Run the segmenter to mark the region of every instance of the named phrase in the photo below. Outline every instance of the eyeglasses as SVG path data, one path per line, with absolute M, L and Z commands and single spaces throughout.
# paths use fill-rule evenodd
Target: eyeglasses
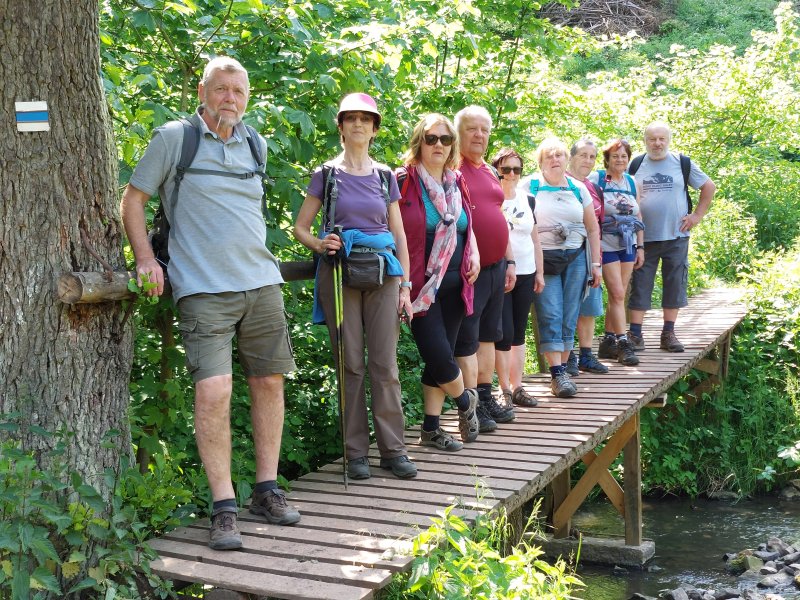
M 432 134 L 424 134 L 424 140 L 425 144 L 429 146 L 434 146 L 437 142 L 441 141 L 442 145 L 447 147 L 451 146 L 454 142 L 454 136 L 447 134 L 439 136 Z
M 503 166 L 499 168 L 500 173 L 507 175 L 512 173 L 519 175 L 522 173 L 522 167 L 513 167 Z

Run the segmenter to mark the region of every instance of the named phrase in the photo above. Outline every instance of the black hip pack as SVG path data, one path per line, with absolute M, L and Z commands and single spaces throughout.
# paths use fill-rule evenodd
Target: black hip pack
M 583 245 L 579 248 L 571 250 L 543 250 L 544 275 L 559 275 L 565 271 L 569 264 L 571 264 L 584 250 Z
M 384 251 L 375 248 L 359 247 L 354 246 L 348 256 L 344 258 L 342 274 L 343 284 L 353 289 L 367 291 L 378 289 L 383 285 L 386 269 L 386 260 L 384 256 L 378 253 Z

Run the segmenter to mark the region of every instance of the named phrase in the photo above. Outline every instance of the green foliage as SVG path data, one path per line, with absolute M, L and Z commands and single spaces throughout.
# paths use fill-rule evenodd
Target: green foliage
M 504 555 L 503 548 L 507 547 L 511 533 L 504 513 L 488 516 L 480 515 L 472 526 L 453 513 L 455 506 L 446 508 L 442 517 L 433 519 L 434 525 L 415 538 L 413 549 L 414 559 L 411 572 L 397 576 L 385 592 L 387 599 L 449 600 L 459 598 L 510 600 L 533 598 L 545 600 L 559 600 L 572 598 L 572 592 L 583 585 L 578 578 L 571 574 L 563 560 L 551 565 L 542 559 L 543 551 L 529 541 L 531 535 L 526 535 Z M 535 522 L 538 505 L 525 526 L 527 532 Z
M 22 449 L 13 436 L 19 430 L 18 415 L 1 415 L 0 428 L 8 436 L 0 445 L 0 596 L 14 600 L 99 597 L 137 600 L 143 598 L 167 598 L 172 587 L 149 570 L 149 561 L 157 556 L 143 542 L 152 529 L 139 520 L 133 506 L 119 485 L 119 474 L 108 469 L 104 476 L 106 484 L 112 491 L 109 498 L 103 498 L 97 490 L 83 481 L 76 471 L 68 471 L 62 459 L 71 436 L 64 431 L 52 433 L 39 429 L 30 431 L 46 439 L 51 449 L 37 454 Z M 101 444 L 115 444 L 116 432 L 109 432 Z M 165 512 L 169 503 L 159 508 Z

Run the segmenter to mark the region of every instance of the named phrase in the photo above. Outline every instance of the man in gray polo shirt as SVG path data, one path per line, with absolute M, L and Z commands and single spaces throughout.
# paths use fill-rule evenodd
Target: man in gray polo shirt
M 716 189 L 712 180 L 692 161 L 688 179 L 688 186 L 701 191 L 697 205 L 690 213 L 679 155 L 669 151 L 671 132 L 667 124 L 655 121 L 644 130 L 646 152 L 635 174 L 636 185 L 640 192 L 641 219 L 645 225 L 644 238 L 645 261 L 642 267 L 633 272 L 629 302 L 630 326 L 628 337 L 636 350 L 644 350 L 645 346 L 641 328 L 645 312 L 650 309 L 655 278 L 660 260 L 663 282 L 662 305 L 664 322 L 659 348 L 671 352 L 683 352 L 685 346 L 677 339 L 674 329 L 679 310 L 687 305 L 689 233 L 702 219 L 711 205 Z
M 280 286 L 283 282 L 276 259 L 266 247 L 266 228 L 261 210 L 262 186 L 256 172 L 260 169 L 248 142 L 248 131 L 241 121 L 249 100 L 249 74 L 237 60 L 221 57 L 209 61 L 197 90 L 201 105 L 189 121 L 200 130 L 200 141 L 195 158 L 180 185 L 177 198 L 171 198 L 183 141 L 183 124 L 173 121 L 156 130 L 124 193 L 121 206 L 123 222 L 135 256 L 138 276 L 158 285 L 148 293 L 159 296 L 163 291 L 164 275 L 147 238 L 144 206 L 152 195 L 159 194 L 171 227 L 169 237 L 169 277 L 179 314 L 179 325 L 186 352 L 187 364 L 195 385 L 195 437 L 213 498 L 209 547 L 219 550 L 238 549 L 243 545 L 237 524 L 237 505 L 231 477 L 230 403 L 232 390 L 232 339 L 237 336 L 239 361 L 247 378 L 252 401 L 251 413 L 256 463 L 255 485 L 250 511 L 265 516 L 270 523 L 286 525 L 298 522 L 301 514 L 287 504 L 284 492 L 277 487 L 277 470 L 284 414 L 283 375 L 294 370 Z M 259 135 L 256 141 L 266 157 L 266 143 Z

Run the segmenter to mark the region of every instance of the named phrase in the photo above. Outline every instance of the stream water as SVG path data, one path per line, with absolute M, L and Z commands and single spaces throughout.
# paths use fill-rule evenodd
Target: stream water
M 636 592 L 655 597 L 664 590 L 677 588 L 683 582 L 702 588 L 740 587 L 737 579 L 726 573 L 723 558 L 725 553 L 756 547 L 771 537 L 778 537 L 789 543 L 800 542 L 800 503 L 783 502 L 772 496 L 732 503 L 694 499 L 645 500 L 643 506 L 643 528 L 645 537 L 655 541 L 656 556 L 644 570 L 630 570 L 624 575 L 614 575 L 612 566 L 579 565 L 578 574 L 587 586 L 578 596 L 587 600 L 627 600 Z M 573 525 L 585 534 L 624 534 L 624 520 L 608 502 L 597 501 L 584 506 L 573 518 Z M 786 600 L 800 600 L 800 592 L 780 591 Z

